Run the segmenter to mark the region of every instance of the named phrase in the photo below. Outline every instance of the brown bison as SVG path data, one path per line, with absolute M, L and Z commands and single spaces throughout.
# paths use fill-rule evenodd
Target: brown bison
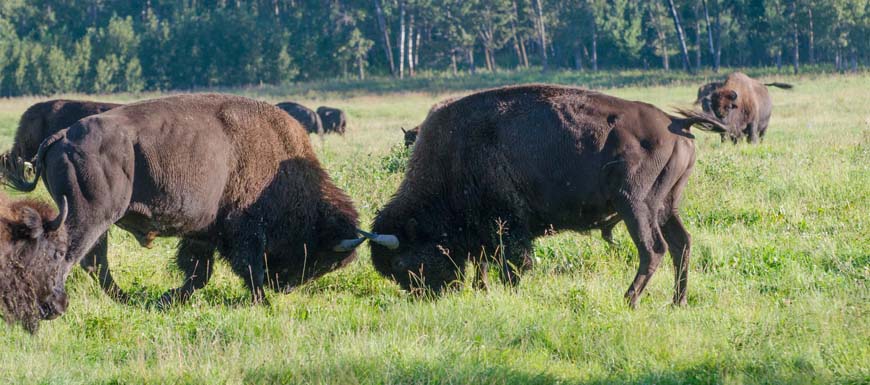
M 625 296 L 633 307 L 666 251 L 670 251 L 677 272 L 674 303 L 685 304 L 690 238 L 679 216 L 678 205 L 696 156 L 691 126 L 701 124 L 708 130 L 724 133 L 725 127 L 713 117 L 699 112 L 684 112 L 684 117 L 672 117 L 652 105 L 624 100 L 583 89 L 545 85 L 526 85 L 489 90 L 462 98 L 428 116 L 420 127 L 420 134 L 403 181 L 390 202 L 377 214 L 372 227 L 374 233 L 394 235 L 399 239 L 395 245 L 371 244 L 372 261 L 377 271 L 409 290 L 430 289 L 437 293 L 462 276 L 467 260 L 471 260 L 480 274 L 485 273 L 487 262 L 496 262 L 502 269 L 502 281 L 511 284 L 517 283 L 518 273 L 532 265 L 532 239 L 559 230 L 581 231 L 609 226 L 623 219 L 639 252 L 640 268 Z
M 275 105 L 286 112 L 295 119 L 310 133 L 323 134 L 323 125 L 319 115 L 314 111 L 300 104 L 293 102 L 283 102 Z
M 705 113 L 711 113 L 723 121 L 729 129 L 727 135 L 735 145 L 745 134 L 749 143 L 756 143 L 764 138 L 772 111 L 772 102 L 766 87 L 772 86 L 784 89 L 792 89 L 792 85 L 784 83 L 761 83 L 738 71 L 729 75 L 725 81 L 709 83 L 699 88 L 696 104 L 700 104 Z M 726 135 L 722 134 L 722 140 L 726 140 Z
M 315 156 L 306 132 L 296 120 L 272 105 L 230 95 L 200 94 L 174 96 L 130 104 L 80 121 L 43 142 L 33 163 L 37 177 L 43 172 L 48 190 L 57 202 L 66 196 L 69 201 L 68 225 L 70 241 L 68 260 L 77 261 L 95 246 L 105 249 L 105 233 L 113 223 L 133 234 L 145 248 L 158 236 L 180 236 L 176 260 L 185 275 L 184 284 L 161 297 L 162 304 L 175 299 L 182 301 L 207 283 L 212 272 L 214 251 L 229 261 L 234 272 L 246 282 L 256 303 L 263 298 L 263 285 L 285 290 L 348 264 L 355 256 L 354 248 L 363 241 L 356 238 L 357 213 L 348 197 L 332 183 Z M 98 253 L 95 266 L 106 266 L 105 252 Z M 36 182 L 16 181 L 23 190 L 32 189 Z
M 342 110 L 324 106 L 322 106 L 317 109 L 317 115 L 319 115 L 322 122 L 324 132 L 327 133 L 334 132 L 340 135 L 344 135 L 346 131 L 347 119 L 346 113 Z
M 71 125 L 82 118 L 104 112 L 120 106 L 120 104 L 73 100 L 65 100 L 59 99 L 34 104 L 25 111 L 21 118 L 16 132 L 12 149 L 7 153 L 0 156 L 0 166 L 3 174 L 22 172 L 22 161 L 28 161 L 34 157 L 41 142 L 51 135 Z
M 63 204 L 59 214 L 48 204 L 32 200 L 12 201 L 0 194 L 0 316 L 8 323 L 19 323 L 28 331 L 32 333 L 37 330 L 39 321 L 56 318 L 67 309 L 67 297 L 64 289 L 65 275 L 71 263 L 66 259 L 67 243 L 67 233 L 64 224 L 67 207 Z

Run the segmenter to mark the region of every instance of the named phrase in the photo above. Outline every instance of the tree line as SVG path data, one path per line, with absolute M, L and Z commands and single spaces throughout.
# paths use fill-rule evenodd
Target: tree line
M 870 0 L 129 0 L 3 0 L 0 4 L 0 96 L 73 92 L 102 93 L 268 84 L 342 77 L 391 76 L 402 78 L 426 73 L 495 71 L 532 67 L 587 71 L 634 68 L 693 71 L 724 66 L 775 66 L 799 73 L 802 64 L 822 64 L 844 72 L 866 66 L 870 53 Z

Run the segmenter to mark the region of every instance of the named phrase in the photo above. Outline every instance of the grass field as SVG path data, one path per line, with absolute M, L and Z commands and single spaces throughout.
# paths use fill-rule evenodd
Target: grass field
M 870 383 L 870 73 L 854 75 L 769 76 L 764 79 L 795 83 L 795 91 L 771 90 L 775 108 L 766 142 L 757 146 L 720 144 L 718 136 L 697 134 L 698 159 L 680 211 L 694 242 L 687 308 L 670 307 L 674 273 L 666 258 L 636 310 L 629 310 L 621 298 L 637 268 L 636 251 L 623 225 L 618 226 L 613 247 L 596 236 L 565 233 L 536 241 L 537 266 L 514 291 L 494 284 L 488 293 L 465 288 L 435 301 L 410 298 L 371 268 L 367 247 L 361 247 L 357 262 L 286 295 L 269 293 L 269 306 L 251 306 L 241 281 L 222 264 L 210 284 L 185 305 L 159 312 L 144 305 L 182 280 L 172 263 L 175 239 L 161 239 L 152 250 L 141 249 L 131 236 L 113 228 L 110 239 L 110 263 L 121 285 L 142 300 L 128 307 L 113 302 L 77 267 L 66 284 L 71 298 L 68 313 L 31 336 L 19 328 L 0 327 L 0 383 L 194 383 L 357 384 L 523 384 L 696 383 L 701 384 Z M 417 93 L 400 87 L 368 93 L 352 87 L 262 87 L 233 91 L 275 102 L 293 98 L 311 106 L 330 105 L 346 109 L 351 119 L 346 137 L 311 138 L 333 179 L 354 198 L 365 228 L 402 179 L 401 126 L 412 127 L 421 121 L 430 105 L 443 97 L 467 94 L 475 87 L 534 80 L 591 85 L 615 96 L 650 102 L 664 109 L 689 105 L 703 77 L 670 79 L 660 74 L 628 73 L 609 75 L 609 83 L 563 72 L 548 75 L 502 74 L 484 84 L 448 79 Z M 8 149 L 20 115 L 36 98 L 0 99 L 0 149 Z M 117 95 L 93 99 L 128 101 L 148 96 Z

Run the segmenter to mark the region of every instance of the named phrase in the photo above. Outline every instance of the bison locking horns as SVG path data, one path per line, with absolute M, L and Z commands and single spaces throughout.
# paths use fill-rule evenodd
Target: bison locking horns
M 623 100 L 583 89 L 543 85 L 527 85 L 485 91 L 457 100 L 430 114 L 420 126 L 419 136 L 404 179 L 395 195 L 374 220 L 373 232 L 398 236 L 398 245 L 371 244 L 372 260 L 376 270 L 410 290 L 428 288 L 438 292 L 461 277 L 467 260 L 472 260 L 481 277 L 490 261 L 502 265 L 502 281 L 515 285 L 519 273 L 532 264 L 532 240 L 552 230 L 589 230 L 624 220 L 639 253 L 640 267 L 625 296 L 633 308 L 666 251 L 670 251 L 676 270 L 675 304 L 685 304 L 690 238 L 678 214 L 678 205 L 696 156 L 691 126 L 702 125 L 707 131 L 724 132 L 727 128 L 710 115 L 685 111 L 683 117 L 672 117 L 650 104 Z
M 70 242 L 67 259 L 80 262 L 90 272 L 102 271 L 100 280 L 106 290 L 123 299 L 124 295 L 115 285 L 106 263 L 106 232 L 113 223 L 133 234 L 145 248 L 158 236 L 180 236 L 176 261 L 186 276 L 183 286 L 165 293 L 163 301 L 184 300 L 209 281 L 215 252 L 228 259 L 235 273 L 247 283 L 256 302 L 262 299 L 264 284 L 283 291 L 345 265 L 355 257 L 354 248 L 363 241 L 356 237 L 357 214 L 349 198 L 332 183 L 316 158 L 304 129 L 290 116 L 274 106 L 237 96 L 203 94 L 175 96 L 129 104 L 82 120 L 44 140 L 33 163 L 38 178 L 42 172 L 48 190 L 57 203 L 66 197 L 70 205 L 67 221 Z M 35 181 L 17 181 L 20 187 L 33 189 Z

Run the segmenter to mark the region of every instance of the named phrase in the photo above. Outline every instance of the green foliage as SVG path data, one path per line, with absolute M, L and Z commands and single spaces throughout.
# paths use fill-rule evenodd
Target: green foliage
M 452 73 L 479 68 L 487 73 L 542 64 L 542 51 L 546 51 L 549 69 L 600 69 L 663 68 L 679 51 L 668 7 L 661 1 L 599 0 L 541 0 L 547 47 L 540 47 L 533 0 L 377 0 L 383 7 L 386 31 L 380 30 L 372 1 L 337 0 L 324 7 L 323 1 L 267 1 L 261 0 L 201 1 L 131 0 L 126 2 L 50 0 L 4 0 L 0 9 L 0 96 L 119 90 L 160 90 L 242 86 L 342 78 L 392 75 L 389 57 L 398 66 L 400 26 L 406 25 L 406 48 L 412 48 L 415 74 Z M 806 61 L 812 49 L 814 64 L 823 63 L 843 71 L 866 66 L 870 59 L 870 3 L 866 0 L 796 0 L 798 12 L 788 12 L 793 0 L 707 0 L 710 23 L 703 17 L 699 0 L 674 0 L 686 31 L 702 32 L 689 34 L 690 51 L 700 53 L 704 67 L 712 67 L 708 36 L 713 36 L 724 67 L 770 66 L 787 63 L 794 49 L 793 28 L 798 25 L 800 60 Z M 399 3 L 404 4 L 406 19 L 400 21 Z M 385 51 L 385 34 L 390 40 L 390 52 Z
M 31 337 L 20 329 L 0 325 L 0 383 L 199 384 L 254 383 L 305 384 L 866 384 L 870 375 L 870 306 L 867 285 L 870 280 L 870 131 L 867 74 L 778 76 L 773 69 L 756 69 L 752 76 L 796 84 L 795 91 L 771 90 L 775 108 L 765 142 L 759 145 L 720 143 L 718 136 L 694 131 L 697 160 L 680 211 L 693 240 L 687 308 L 670 307 L 674 274 L 668 256 L 651 280 L 637 310 L 629 310 L 621 298 L 638 267 L 635 247 L 623 224 L 616 227 L 612 246 L 602 241 L 596 230 L 587 235 L 565 232 L 535 240 L 536 265 L 513 290 L 492 281 L 488 292 L 464 288 L 433 301 L 408 296 L 372 268 L 367 246 L 361 247 L 356 261 L 288 294 L 268 292 L 269 305 L 250 306 L 245 286 L 224 261 L 217 259 L 212 281 L 186 304 L 160 312 L 148 306 L 165 290 L 183 283 L 174 263 L 176 239 L 158 239 L 152 249 L 143 249 L 131 235 L 115 227 L 109 233 L 109 260 L 119 284 L 134 294 L 133 305 L 114 304 L 81 269 L 74 269 L 66 285 L 71 299 L 68 314 L 43 324 L 39 334 Z M 400 128 L 420 124 L 433 102 L 487 87 L 533 81 L 566 84 L 587 84 L 614 96 L 653 103 L 664 110 L 691 104 L 697 85 L 713 75 L 631 71 L 587 73 L 532 71 L 423 79 L 407 90 L 404 84 L 376 78 L 357 83 L 346 81 L 228 90 L 273 102 L 292 98 L 304 104 L 337 106 L 349 113 L 350 128 L 345 136 L 310 137 L 318 157 L 336 184 L 353 198 L 364 230 L 400 184 L 409 153 L 403 146 Z M 21 114 L 34 98 L 0 99 L 0 150 L 9 148 Z M 121 102 L 136 100 L 128 94 L 100 97 Z M 48 197 L 41 186 L 35 196 Z

